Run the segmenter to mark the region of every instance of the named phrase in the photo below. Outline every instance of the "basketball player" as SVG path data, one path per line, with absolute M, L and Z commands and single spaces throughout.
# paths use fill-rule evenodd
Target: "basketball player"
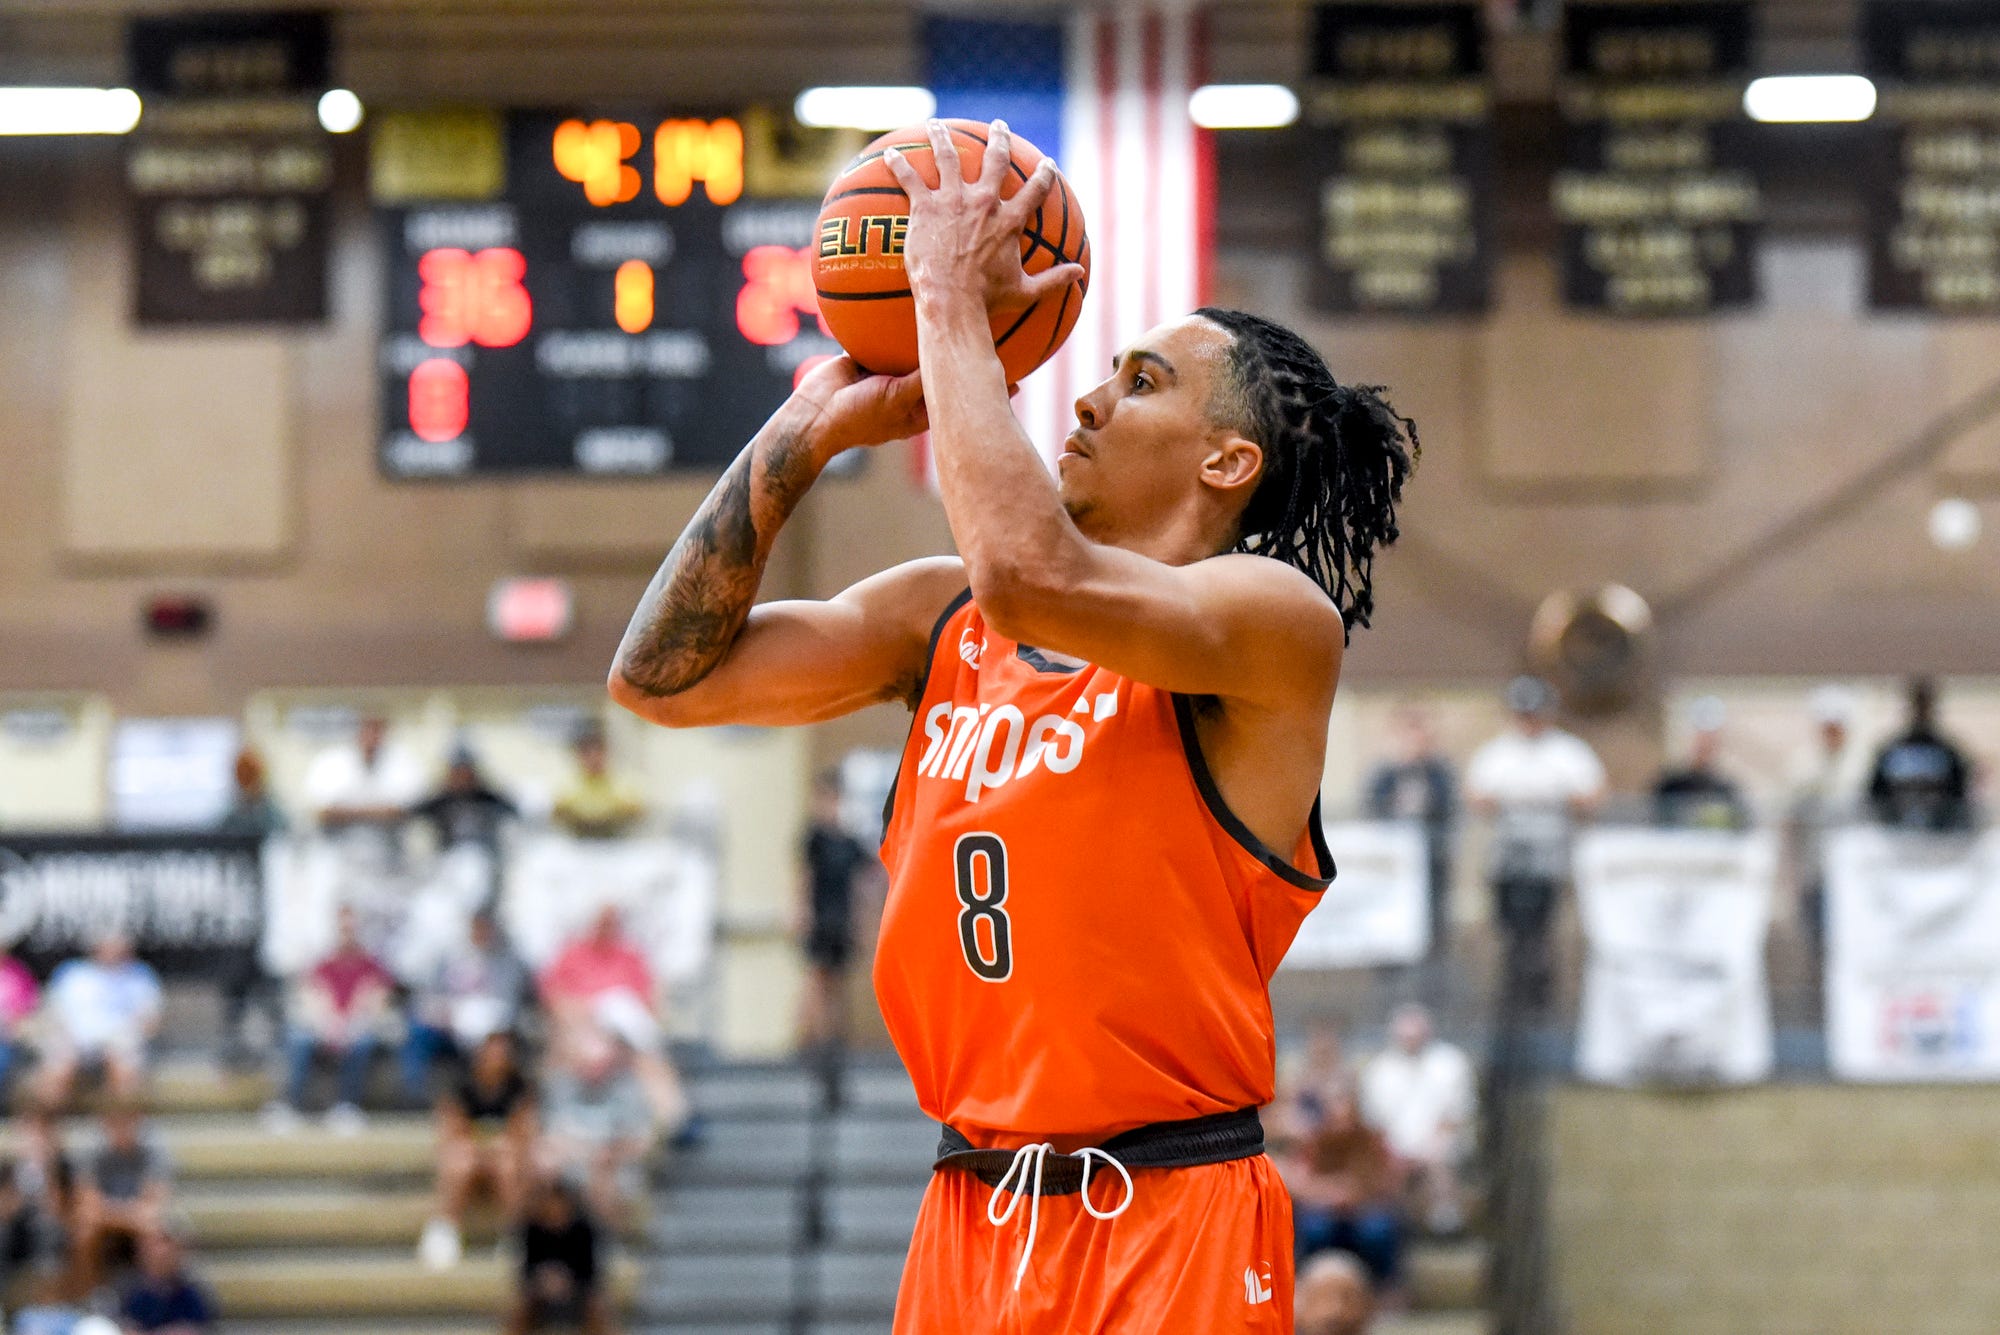
M 1292 1215 L 1254 1111 L 1273 1097 L 1274 1045 L 1267 981 L 1333 871 L 1317 822 L 1317 789 L 1347 626 L 1368 622 L 1372 556 L 1396 536 L 1395 507 L 1415 450 L 1414 432 L 1370 390 L 1340 386 L 1300 338 L 1255 316 L 1210 308 L 1144 333 L 1082 399 L 1053 480 L 1015 420 L 987 321 L 1078 278 L 1072 265 L 1029 278 L 1020 267 L 1020 231 L 1053 180 L 1046 168 L 1002 203 L 1007 130 L 995 122 L 981 179 L 966 183 L 948 136 L 931 126 L 943 185 L 931 191 L 899 157 L 893 167 L 912 199 L 906 261 L 918 309 L 922 372 L 899 380 L 865 376 L 845 359 L 816 369 L 736 460 L 674 546 L 634 615 L 609 681 L 620 704 L 666 726 L 809 723 L 891 699 L 914 710 L 882 846 L 891 878 L 874 975 L 880 1005 L 926 1111 L 947 1127 L 898 1295 L 897 1333 L 1158 1334 L 1291 1330 Z M 827 602 L 751 603 L 778 528 L 838 450 L 910 435 L 928 422 L 958 557 L 914 561 L 866 579 Z

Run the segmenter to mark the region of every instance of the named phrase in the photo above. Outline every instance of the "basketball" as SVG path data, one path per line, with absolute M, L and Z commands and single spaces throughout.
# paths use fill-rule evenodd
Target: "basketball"
M 909 201 L 884 162 L 884 151 L 894 146 L 933 187 L 940 179 L 925 125 L 918 124 L 883 135 L 869 144 L 831 185 L 818 220 L 813 268 L 822 323 L 857 363 L 871 372 L 900 375 L 918 369 L 917 319 L 902 258 Z M 1050 358 L 1074 329 L 1089 282 L 1090 252 L 1081 207 L 1061 172 L 1021 239 L 1023 266 L 1030 275 L 1068 261 L 1083 265 L 1085 279 L 1044 297 L 1026 309 L 996 314 L 991 322 L 994 340 L 1010 383 L 1017 382 Z M 974 121 L 947 120 L 967 181 L 978 178 L 984 158 L 989 127 Z M 1011 199 L 1044 156 L 1019 134 L 1011 136 L 1011 166 L 1002 195 Z

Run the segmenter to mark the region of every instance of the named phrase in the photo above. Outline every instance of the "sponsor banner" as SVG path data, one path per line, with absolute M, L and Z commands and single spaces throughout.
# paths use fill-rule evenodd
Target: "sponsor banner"
M 1749 1083 L 1769 1076 L 1773 1059 L 1772 1024 L 1763 956 L 1778 857 L 1773 833 L 1602 828 L 1580 835 L 1575 854 L 1575 879 L 1586 950 L 1577 1057 L 1579 1073 L 1588 1079 L 1615 1084 L 1657 1083 L 1690 1084 Z
M 1328 822 L 1324 833 L 1339 872 L 1300 928 L 1281 967 L 1290 969 L 1358 967 L 1416 963 L 1429 949 L 1428 882 L 1430 867 L 1424 828 L 1415 822 Z
M 162 972 L 196 974 L 214 971 L 219 956 L 256 950 L 262 931 L 261 839 L 250 836 L 136 834 L 0 835 L 0 939 L 39 973 L 84 952 L 108 930 L 129 934 L 140 956 Z
M 2000 1080 L 2000 834 L 1958 837 L 1854 826 L 1834 833 L 1827 841 L 1828 956 L 1826 973 L 1829 1058 L 1836 1075 L 1853 1080 Z
M 1555 177 L 1552 200 L 1560 224 L 1564 296 L 1571 307 L 1635 316 L 1687 316 L 1751 304 L 1757 298 L 1754 250 L 1761 227 L 1762 199 L 1741 99 L 1751 70 L 1751 6 L 1742 0 L 1648 3 L 1569 4 L 1564 10 L 1564 74 L 1560 100 L 1565 124 L 1566 161 Z
M 713 860 L 691 843 L 668 838 L 581 841 L 552 830 L 521 833 L 505 843 L 500 878 L 499 918 L 515 949 L 534 970 L 543 967 L 609 903 L 624 910 L 626 932 L 648 957 L 662 986 L 672 990 L 700 983 L 713 954 L 719 881 Z M 264 940 L 263 959 L 271 973 L 288 977 L 309 968 L 334 947 L 336 911 L 344 904 L 355 911 L 362 940 L 398 978 L 415 985 L 430 975 L 440 957 L 465 941 L 471 916 L 488 900 L 496 878 L 492 856 L 481 847 L 461 845 L 420 866 L 405 865 L 363 842 L 307 836 L 271 841 L 267 854 L 271 930 Z
M 1305 118 L 1312 128 L 1305 184 L 1311 191 L 1318 243 L 1311 295 L 1318 308 L 1342 313 L 1408 316 L 1474 313 L 1486 306 L 1492 242 L 1492 138 L 1482 15 L 1474 3 L 1342 3 L 1316 7 Z
M 539 832 L 520 839 L 508 863 L 502 918 L 518 951 L 537 970 L 550 961 L 569 941 L 586 931 L 599 909 L 610 904 L 622 909 L 626 931 L 647 957 L 661 985 L 673 991 L 700 984 L 712 959 L 716 933 L 718 878 L 714 863 L 694 845 L 667 837 L 607 841 L 578 840 L 557 832 Z

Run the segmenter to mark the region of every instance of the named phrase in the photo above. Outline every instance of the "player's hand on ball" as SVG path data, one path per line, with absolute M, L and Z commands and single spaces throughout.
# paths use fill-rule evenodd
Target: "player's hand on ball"
M 1010 199 L 1002 199 L 1002 185 L 1009 168 L 1012 141 L 1004 120 L 991 122 L 979 178 L 966 182 L 957 148 L 947 127 L 935 118 L 927 125 L 940 183 L 934 191 L 901 153 L 891 147 L 884 154 L 884 162 L 909 199 L 909 226 L 903 258 L 912 289 L 920 297 L 955 285 L 979 296 L 988 312 L 1021 309 L 1084 278 L 1082 265 L 1064 262 L 1032 275 L 1022 267 L 1021 235 L 1054 185 L 1057 177 L 1054 161 L 1044 158 Z
M 794 392 L 794 400 L 810 406 L 815 413 L 811 439 L 823 461 L 846 449 L 859 446 L 873 446 L 919 434 L 928 427 L 920 373 L 896 377 L 871 374 L 861 369 L 851 358 L 844 355 L 827 360 L 807 373 Z

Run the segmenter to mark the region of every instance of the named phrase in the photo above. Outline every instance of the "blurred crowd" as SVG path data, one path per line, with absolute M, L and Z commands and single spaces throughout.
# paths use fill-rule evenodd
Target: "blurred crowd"
M 480 1209 L 521 1278 L 509 1328 L 525 1331 L 556 1323 L 598 1332 L 612 1329 L 598 1281 L 605 1242 L 632 1222 L 649 1154 L 700 1135 L 668 1048 L 663 986 L 614 905 L 604 907 L 537 972 L 509 944 L 489 883 L 457 931 L 415 973 L 390 969 L 399 943 L 366 932 L 355 903 L 338 903 L 331 949 L 289 979 L 268 978 L 254 959 L 232 960 L 223 972 L 223 1052 L 238 1063 L 270 1060 L 279 1093 L 262 1112 L 267 1132 L 293 1135 L 313 1116 L 340 1138 L 363 1132 L 371 1109 L 429 1108 L 439 1135 L 434 1210 L 415 1245 L 425 1267 L 445 1271 L 463 1259 L 466 1214 Z M 0 1088 L 21 1110 L 0 1175 L 1 1301 L 27 1335 L 63 1335 L 91 1316 L 116 1319 L 125 1329 L 190 1335 L 213 1328 L 214 1301 L 185 1271 L 170 1159 L 143 1113 L 164 1010 L 162 981 L 121 932 L 106 930 L 86 955 L 59 964 L 43 989 L 22 962 L 0 950 Z M 380 718 L 363 718 L 352 740 L 318 755 L 305 777 L 306 822 L 357 852 L 351 866 L 385 865 L 408 825 L 428 826 L 440 851 L 469 846 L 494 854 L 516 806 L 483 779 L 474 756 L 460 748 L 435 792 Z M 603 736 L 590 731 L 575 739 L 575 778 L 553 803 L 552 823 L 579 840 L 628 835 L 648 814 L 635 786 L 611 770 Z M 288 829 L 256 754 L 245 751 L 236 764 L 237 797 L 220 830 L 268 837 Z M 65 1134 L 65 1122 L 94 1100 L 103 1110 L 94 1134 Z

